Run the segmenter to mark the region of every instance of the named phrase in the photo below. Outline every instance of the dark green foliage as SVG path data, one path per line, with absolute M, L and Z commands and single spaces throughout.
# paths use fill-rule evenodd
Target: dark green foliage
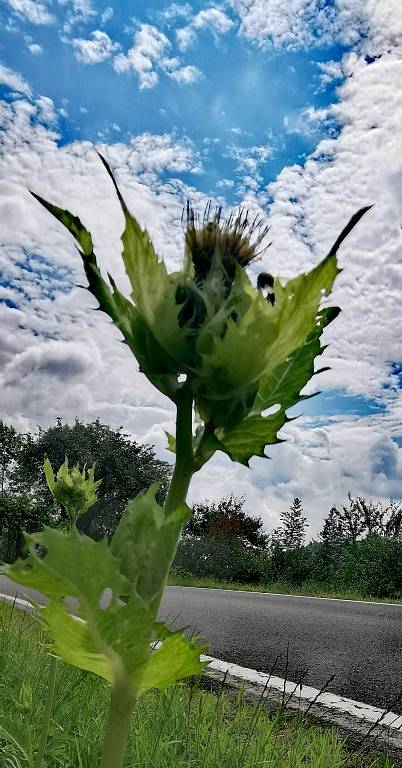
M 1 495 L 3 496 L 8 485 L 9 477 L 9 472 L 13 464 L 17 459 L 21 445 L 22 439 L 13 426 L 9 426 L 0 420 L 0 477 Z
M 199 537 L 185 536 L 179 543 L 174 563 L 175 566 L 198 577 L 212 577 L 220 580 L 255 584 L 265 580 L 269 580 L 272 576 L 270 559 L 265 552 L 244 546 L 234 537 L 204 535 Z
M 320 539 L 324 542 L 330 543 L 342 541 L 344 538 L 344 528 L 342 523 L 341 514 L 335 506 L 330 509 L 330 511 L 324 522 L 322 530 L 320 534 Z
M 392 538 L 387 538 L 374 535 L 358 542 L 355 546 L 347 545 L 342 547 L 339 558 L 337 573 L 337 580 L 339 584 L 352 584 L 358 590 L 366 594 L 381 597 L 402 595 L 402 542 Z
M 155 482 L 161 482 L 159 500 L 163 499 L 171 470 L 168 464 L 157 459 L 151 447 L 139 444 L 123 433 L 121 429 L 115 430 L 97 420 L 89 424 L 84 424 L 77 419 L 73 425 L 63 424 L 60 420 L 46 430 L 39 430 L 38 435 L 27 435 L 19 455 L 18 464 L 13 474 L 13 482 L 16 487 L 24 492 L 30 490 L 50 510 L 54 510 L 54 502 L 47 487 L 43 471 L 43 457 L 48 456 L 55 470 L 61 467 L 67 455 L 71 465 L 77 464 L 90 467 L 95 463 L 95 479 L 103 478 L 98 491 L 99 501 L 81 518 L 80 529 L 95 538 L 113 534 L 126 503 L 140 492 Z
M 24 551 L 23 532 L 33 533 L 40 531 L 45 524 L 50 525 L 56 521 L 50 508 L 28 493 L 15 494 L 3 493 L 0 498 L 0 561 L 11 562 Z
M 396 539 L 374 536 L 355 542 L 346 541 L 338 543 L 314 542 L 299 548 L 285 550 L 276 544 L 268 551 L 258 551 L 221 538 L 203 536 L 198 538 L 187 536 L 179 543 L 174 566 L 198 578 L 207 577 L 220 581 L 267 585 L 280 582 L 290 588 L 307 588 L 310 583 L 323 586 L 323 590 L 345 592 L 350 591 L 377 598 L 402 598 L 402 542 Z
M 307 519 L 303 514 L 302 504 L 299 498 L 295 497 L 289 509 L 282 512 L 280 516 L 281 520 L 281 526 L 274 532 L 275 538 L 285 550 L 300 548 L 305 540 L 306 534 L 306 530 L 308 526 Z
M 268 537 L 262 530 L 263 524 L 261 519 L 246 514 L 243 510 L 245 496 L 237 497 L 232 494 L 214 503 L 205 502 L 194 505 L 191 518 L 186 527 L 186 533 L 198 536 L 208 536 L 213 537 L 222 536 L 232 539 L 236 539 L 239 544 L 256 547 L 262 549 L 266 548 Z

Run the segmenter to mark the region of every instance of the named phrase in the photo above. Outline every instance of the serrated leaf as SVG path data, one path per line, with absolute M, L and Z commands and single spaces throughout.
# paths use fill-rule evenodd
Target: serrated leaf
M 164 587 L 174 556 L 181 528 L 188 519 L 190 514 L 188 507 L 184 504 L 166 516 L 155 498 L 159 484 L 155 484 L 128 503 L 112 541 L 111 550 L 120 560 L 121 571 L 136 590 L 146 605 L 152 606 L 153 601 L 159 598 Z
M 268 304 L 269 320 L 265 317 L 263 326 L 270 329 L 270 337 L 264 353 L 267 357 L 267 363 L 260 381 L 254 404 L 249 413 L 232 426 L 224 423 L 214 430 L 214 437 L 220 442 L 220 448 L 234 460 L 247 465 L 252 456 L 265 456 L 264 446 L 279 442 L 278 433 L 287 420 L 286 410 L 299 401 L 301 391 L 314 373 L 314 359 L 321 351 L 319 339 L 323 329 L 338 313 L 338 309 L 331 308 L 318 312 L 322 298 L 329 295 L 339 270 L 336 259 L 337 251 L 341 243 L 369 208 L 363 208 L 353 216 L 338 238 L 325 259 L 311 271 L 290 280 L 283 285 L 279 280 L 274 281 L 275 303 L 274 308 Z M 215 365 L 219 366 L 223 360 L 229 361 L 231 356 L 236 360 L 236 355 L 241 356 L 235 345 L 235 334 L 229 340 L 231 349 L 225 347 L 225 336 L 215 344 L 212 354 L 215 358 Z M 215 448 L 210 434 L 206 435 L 209 445 L 201 441 L 196 459 L 201 466 Z M 261 412 L 278 405 L 277 411 L 265 417 Z M 250 347 L 254 346 L 254 338 L 250 336 Z M 230 414 L 230 403 L 225 407 Z
M 9 565 L 2 566 L 2 571 L 19 584 L 36 589 L 49 598 L 70 596 L 86 602 L 98 604 L 107 588 L 112 591 L 114 601 L 127 590 L 127 581 L 118 568 L 118 561 L 111 552 L 106 540 L 96 542 L 86 536 L 81 535 L 74 526 L 69 533 L 47 527 L 42 532 L 34 534 L 25 534 L 30 551 L 30 557 L 24 560 L 20 559 Z M 41 557 L 38 552 L 38 546 L 47 553 L 45 557 Z M 84 609 L 80 603 L 79 611 Z
M 304 344 L 290 355 L 287 360 L 261 379 L 259 388 L 252 411 L 240 424 L 231 429 L 218 431 L 216 435 L 222 450 L 229 455 L 231 459 L 247 465 L 252 456 L 265 456 L 265 446 L 281 442 L 278 433 L 288 420 L 286 411 L 302 399 L 300 393 L 314 374 L 314 360 L 322 352 L 320 337 L 325 326 L 335 318 L 340 310 L 336 308 L 328 308 L 321 311 L 314 329 L 307 338 Z M 275 413 L 263 416 L 262 412 L 275 406 L 280 406 Z
M 31 191 L 31 193 L 36 200 L 42 205 L 61 223 L 65 226 L 78 242 L 85 256 L 90 256 L 93 252 L 93 244 L 91 235 L 82 224 L 79 218 L 70 213 L 69 211 L 56 206 L 46 200 L 37 194 Z
M 155 309 L 162 300 L 168 285 L 168 275 L 164 262 L 159 260 L 147 231 L 142 229 L 137 221 L 130 213 L 122 196 L 110 167 L 104 157 L 99 156 L 111 179 L 123 211 L 125 222 L 125 229 L 122 236 L 123 250 L 122 254 L 126 272 L 131 284 L 133 301 L 147 321 L 149 326 L 153 326 Z
M 125 341 L 137 358 L 141 370 L 159 390 L 175 401 L 178 385 L 176 373 L 178 365 L 161 346 L 154 336 L 145 318 L 137 308 L 121 294 L 112 280 L 112 290 L 102 276 L 97 263 L 93 248 L 91 235 L 82 224 L 80 220 L 68 211 L 57 207 L 32 192 L 33 196 L 68 229 L 80 245 L 80 254 L 82 258 L 89 289 L 99 303 L 100 309 L 108 315 L 121 332 Z
M 191 337 L 192 329 L 180 323 L 181 302 L 178 301 L 178 291 L 185 289 L 190 281 L 181 273 L 168 273 L 164 262 L 158 258 L 147 231 L 142 229 L 138 222 L 128 209 L 110 167 L 105 159 L 99 155 L 112 181 L 122 209 L 125 221 L 125 228 L 121 238 L 123 245 L 122 255 L 126 273 L 131 285 L 131 296 L 138 314 L 142 319 L 158 345 L 159 357 L 176 361 L 171 368 L 176 374 L 180 372 L 180 367 L 188 371 L 192 361 Z M 147 370 L 151 361 L 146 357 L 147 366 L 142 369 L 148 375 Z
M 97 674 L 112 684 L 118 682 L 137 695 L 151 687 L 165 687 L 190 674 L 196 674 L 203 668 L 200 659 L 201 649 L 193 642 L 185 639 L 182 633 L 171 632 L 163 625 L 155 622 L 155 609 L 151 605 L 152 598 L 166 577 L 174 551 L 179 531 L 188 510 L 180 509 L 166 517 L 155 500 L 156 487 L 142 495 L 134 510 L 127 509 L 112 552 L 106 541 L 96 542 L 81 534 L 74 528 L 67 534 L 50 528 L 27 537 L 30 548 L 30 556 L 2 569 L 16 583 L 39 590 L 50 602 L 44 607 L 36 607 L 52 638 L 50 650 L 70 664 Z M 73 607 L 77 615 L 71 615 L 71 600 L 66 603 L 66 598 L 75 598 L 77 605 Z M 151 652 L 151 644 L 155 641 L 161 644 L 156 652 Z M 148 567 L 155 569 L 148 574 L 144 571 Z M 144 597 L 138 593 L 136 587 L 142 590 Z

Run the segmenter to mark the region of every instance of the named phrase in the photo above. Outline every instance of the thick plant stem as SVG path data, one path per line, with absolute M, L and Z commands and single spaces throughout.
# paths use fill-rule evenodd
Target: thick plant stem
M 57 660 L 55 656 L 50 656 L 49 674 L 47 694 L 45 710 L 40 739 L 35 761 L 34 768 L 41 768 L 48 738 L 51 714 L 53 706 L 55 688 Z
M 192 441 L 192 419 L 193 397 L 189 384 L 185 384 L 179 394 L 177 405 L 176 432 L 176 462 L 171 482 L 165 504 L 165 510 L 166 514 L 176 509 L 178 506 L 186 501 L 187 494 L 191 479 L 195 469 L 194 464 Z
M 122 768 L 127 740 L 130 720 L 135 700 L 134 695 L 125 686 L 116 684 L 112 687 L 111 694 L 111 698 L 105 732 L 100 768 Z
M 177 404 L 176 435 L 176 462 L 164 508 L 166 514 L 172 512 L 185 502 L 191 479 L 195 470 L 194 463 L 192 441 L 192 419 L 193 397 L 189 384 L 185 384 L 180 392 Z M 136 698 L 126 686 L 115 684 L 112 689 L 110 705 L 106 727 L 100 768 L 122 768 L 128 733 L 130 719 Z M 156 617 L 164 588 L 164 583 L 161 591 L 152 603 L 151 609 Z

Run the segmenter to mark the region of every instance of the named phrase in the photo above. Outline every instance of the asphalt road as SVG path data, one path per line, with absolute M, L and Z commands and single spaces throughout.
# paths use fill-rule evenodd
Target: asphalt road
M 270 595 L 265 594 L 176 587 L 168 587 L 159 614 L 172 627 L 187 627 L 188 633 L 197 634 L 207 643 L 209 654 L 223 660 L 279 676 L 294 682 L 300 681 L 317 688 L 323 687 L 331 676 L 336 675 L 326 688 L 331 692 L 402 714 L 402 606 L 398 606 Z M 0 592 L 13 595 L 17 593 L 14 584 L 0 575 Z M 40 601 L 39 593 L 31 593 L 34 598 Z M 19 596 L 24 597 L 24 590 L 18 590 Z
M 295 597 L 217 590 L 170 587 L 166 592 L 161 609 L 161 615 L 169 625 L 187 627 L 207 642 L 209 655 L 297 682 L 302 678 L 305 684 L 320 688 L 335 674 L 327 689 L 331 692 L 402 714 L 402 606 L 397 606 Z

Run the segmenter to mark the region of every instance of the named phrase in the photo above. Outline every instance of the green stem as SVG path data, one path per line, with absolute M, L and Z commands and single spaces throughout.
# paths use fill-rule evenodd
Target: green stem
M 130 720 L 135 700 L 134 696 L 126 686 L 116 684 L 112 687 L 111 694 L 111 698 L 105 732 L 100 768 L 122 768 L 128 733 Z
M 39 745 L 34 765 L 34 768 L 41 768 L 48 738 L 51 714 L 53 705 L 55 688 L 57 660 L 55 656 L 50 656 L 49 674 L 46 704 Z
M 179 394 L 177 405 L 176 434 L 176 462 L 165 504 L 165 514 L 171 512 L 186 501 L 187 494 L 190 483 L 195 470 L 193 453 L 192 438 L 192 419 L 193 397 L 189 384 L 185 384 Z
M 195 470 L 192 441 L 192 419 L 193 397 L 189 383 L 186 383 L 180 391 L 177 403 L 176 436 L 176 462 L 165 504 L 165 514 L 172 512 L 185 502 L 191 479 Z M 136 697 L 125 685 L 116 683 L 112 688 L 110 705 L 106 727 L 100 768 L 122 768 L 127 739 L 130 720 Z M 164 583 L 159 594 L 152 603 L 152 611 L 156 617 L 164 589 Z

